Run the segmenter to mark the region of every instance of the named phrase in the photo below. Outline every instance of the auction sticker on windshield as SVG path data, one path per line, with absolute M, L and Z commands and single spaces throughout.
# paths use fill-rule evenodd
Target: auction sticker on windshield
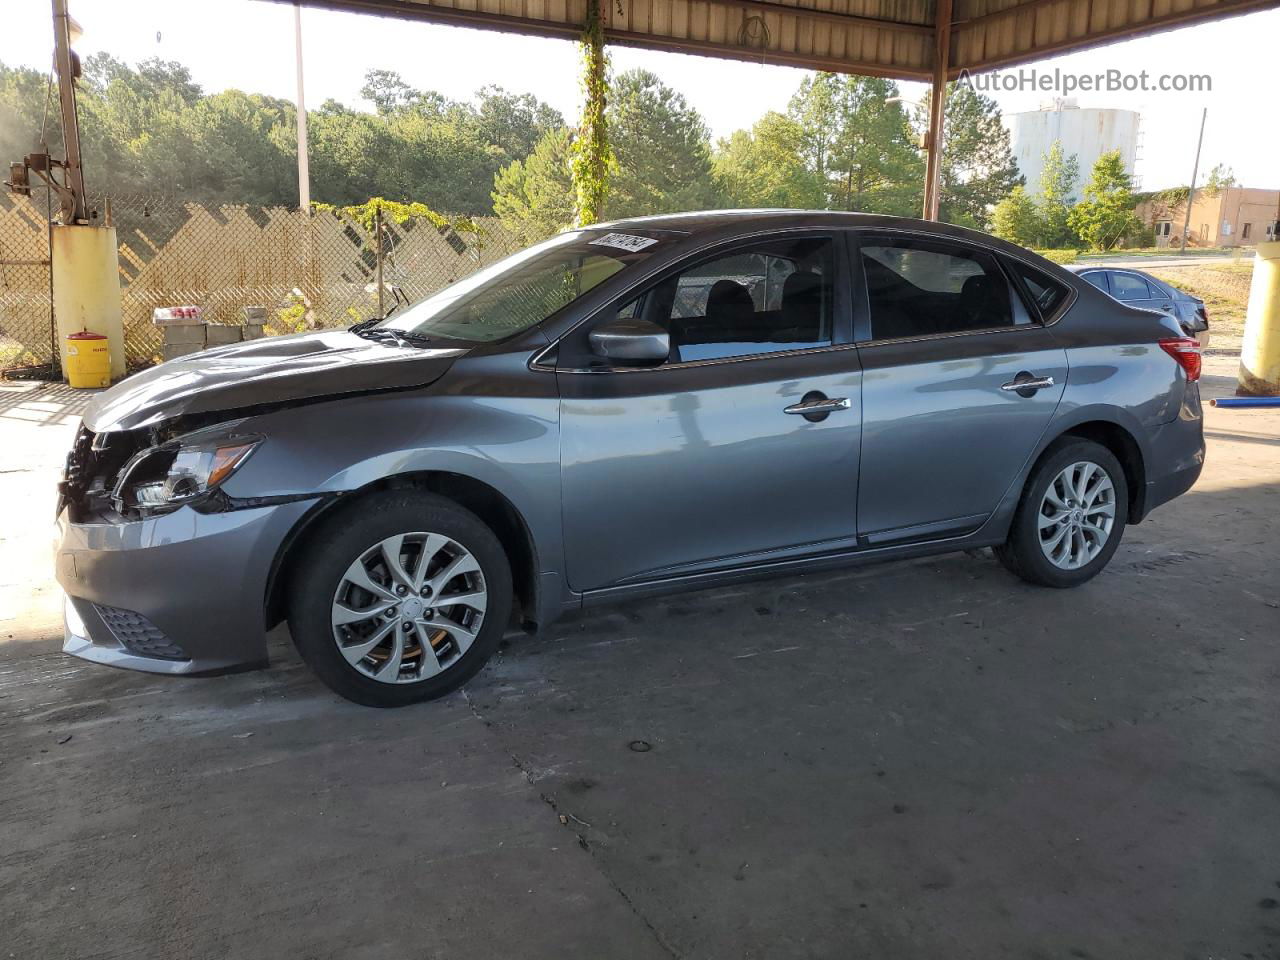
M 617 233 L 610 233 L 589 242 L 589 244 L 609 246 L 633 252 L 642 250 L 658 242 L 654 239 L 640 236 Z

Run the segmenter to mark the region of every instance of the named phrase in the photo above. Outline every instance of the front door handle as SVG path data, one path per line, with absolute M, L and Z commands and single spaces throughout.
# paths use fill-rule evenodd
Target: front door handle
M 841 410 L 851 409 L 851 401 L 847 398 L 836 398 L 816 397 L 793 404 L 784 408 L 784 413 L 788 414 L 805 416 L 822 415 Z
M 1025 372 L 1020 374 L 1013 380 L 1002 384 L 1000 390 L 1007 392 L 1015 392 L 1024 397 L 1031 397 L 1037 390 L 1054 386 L 1055 382 L 1053 376 L 1035 377 Z

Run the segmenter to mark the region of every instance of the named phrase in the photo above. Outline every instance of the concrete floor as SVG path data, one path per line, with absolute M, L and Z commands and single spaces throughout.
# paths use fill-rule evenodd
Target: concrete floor
M 0 958 L 492 958 L 496 957 L 1235 958 L 1280 958 L 1280 548 L 1280 413 L 1209 411 L 1210 463 L 1198 489 L 1129 531 L 1108 572 L 1075 592 L 1039 590 L 1014 580 L 984 553 L 762 583 L 601 610 L 510 646 L 463 693 L 426 706 L 382 713 L 341 702 L 312 679 L 279 633 L 270 670 L 212 680 L 175 680 L 111 671 L 61 656 L 46 557 L 53 475 L 82 401 L 61 390 L 0 384 L 0 494 L 7 505 L 0 554 Z M 1234 364 L 1211 357 L 1205 393 L 1227 393 Z

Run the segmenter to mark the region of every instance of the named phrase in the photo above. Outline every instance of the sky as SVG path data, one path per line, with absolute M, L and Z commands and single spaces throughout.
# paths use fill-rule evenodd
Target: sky
M 1273 109 L 1258 104 L 1264 65 L 1275 63 L 1275 39 L 1280 36 L 1280 8 L 1165 33 L 1043 61 L 1036 68 L 1092 74 L 1114 68 L 1128 72 L 1209 74 L 1213 87 L 1210 93 L 1076 93 L 1079 106 L 1137 110 L 1142 116 L 1136 175 L 1141 189 L 1161 189 L 1189 182 L 1202 107 L 1208 109 L 1200 180 L 1215 163 L 1227 163 L 1244 186 L 1280 188 L 1280 128 Z M 308 109 L 332 98 L 351 106 L 369 108 L 359 95 L 366 69 L 397 70 L 411 86 L 463 100 L 486 83 L 532 94 L 556 107 L 573 123 L 578 106 L 578 58 L 571 42 L 321 10 L 303 10 L 305 93 Z M 263 0 L 69 0 L 71 13 L 85 31 L 77 48 L 83 57 L 102 49 L 130 63 L 154 56 L 183 62 L 207 92 L 233 88 L 291 98 L 296 94 L 293 7 Z M 615 47 L 609 49 L 614 71 L 645 66 L 687 97 L 718 138 L 751 125 L 765 110 L 782 110 L 807 71 L 786 67 Z M 48 69 L 53 46 L 49 3 L 11 0 L 6 6 L 0 40 L 0 63 Z M 1053 95 L 1029 91 L 994 94 L 1005 113 L 1036 109 Z M 923 98 L 926 85 L 903 83 L 904 97 Z

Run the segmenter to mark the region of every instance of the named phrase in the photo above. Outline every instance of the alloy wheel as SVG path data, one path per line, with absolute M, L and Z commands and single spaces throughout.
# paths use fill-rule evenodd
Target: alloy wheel
M 1040 546 L 1044 554 L 1053 565 L 1063 570 L 1074 570 L 1086 565 L 1100 554 L 1111 536 L 1116 510 L 1114 485 L 1107 471 L 1098 464 L 1090 461 L 1078 461 L 1064 468 L 1047 487 L 1039 509 L 1038 528 Z
M 456 664 L 475 641 L 487 607 L 487 589 L 479 563 L 464 546 L 445 536 L 427 531 L 393 535 L 368 548 L 348 566 L 334 594 L 331 612 L 332 634 L 341 654 L 352 667 L 369 678 L 386 683 L 413 683 L 436 676 Z

